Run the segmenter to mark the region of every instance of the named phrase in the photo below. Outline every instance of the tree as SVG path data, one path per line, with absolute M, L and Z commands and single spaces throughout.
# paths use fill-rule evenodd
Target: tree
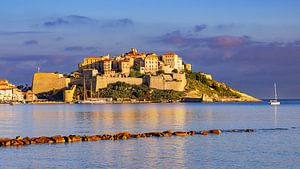
M 159 70 L 155 73 L 157 73 L 157 75 L 164 74 L 165 73 L 164 70 Z
M 173 69 L 172 72 L 174 73 L 178 73 L 178 69 Z

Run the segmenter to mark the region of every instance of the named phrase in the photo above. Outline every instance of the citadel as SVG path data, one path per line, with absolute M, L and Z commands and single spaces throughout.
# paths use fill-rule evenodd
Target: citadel
M 60 90 L 64 90 L 64 102 L 72 102 L 73 98 L 73 95 L 76 85 L 88 85 L 90 91 L 96 91 L 100 89 L 106 88 L 108 84 L 119 82 L 123 82 L 134 85 L 140 85 L 144 84 L 152 88 L 164 90 L 184 91 L 187 83 L 185 71 L 191 71 L 191 64 L 184 64 L 182 58 L 175 53 L 171 52 L 160 55 L 153 53 L 139 53 L 134 47 L 128 52 L 111 58 L 109 55 L 99 56 L 91 56 L 84 58 L 82 63 L 78 64 L 78 70 L 66 75 L 60 73 L 48 72 L 35 72 L 32 83 L 32 92 L 36 94 L 48 92 L 56 89 Z

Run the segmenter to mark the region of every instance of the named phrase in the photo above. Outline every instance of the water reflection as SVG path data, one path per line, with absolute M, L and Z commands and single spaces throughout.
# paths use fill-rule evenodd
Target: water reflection
M 275 107 L 256 105 L 251 105 L 221 104 L 217 105 L 211 104 L 139 104 L 135 105 L 129 104 L 124 104 L 116 105 L 108 104 L 106 105 L 36 105 L 0 106 L 0 136 L 13 137 L 17 135 L 28 136 L 32 136 L 64 134 L 102 134 L 106 133 L 110 134 L 126 130 L 133 132 L 161 131 L 170 129 L 175 130 L 196 130 L 216 128 L 224 129 L 245 128 L 269 128 L 275 126 L 285 127 L 281 124 L 287 124 L 286 121 L 293 120 L 293 124 L 298 122 L 291 118 L 294 112 L 298 112 L 299 107 Z M 279 109 L 284 112 L 285 116 L 278 117 Z
M 276 128 L 277 126 L 277 110 L 278 112 L 277 108 L 279 107 L 275 106 L 274 107 L 274 124 Z

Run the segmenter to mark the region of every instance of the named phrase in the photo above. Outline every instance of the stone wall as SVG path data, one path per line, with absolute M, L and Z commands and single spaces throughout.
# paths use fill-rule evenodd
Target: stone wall
M 32 90 L 34 94 L 36 94 L 50 91 L 54 89 L 62 89 L 68 87 L 68 85 L 70 82 L 70 78 L 67 78 L 63 77 L 63 74 L 56 73 L 38 72 L 36 73 L 34 73 L 32 84 Z
M 137 78 L 129 77 L 125 78 L 124 76 L 124 78 L 120 77 L 109 77 L 97 76 L 96 79 L 96 89 L 101 89 L 106 88 L 108 84 L 119 82 L 123 82 L 133 85 L 139 85 L 143 84 L 143 78 Z
M 185 74 L 174 74 L 169 76 L 173 77 L 172 78 L 172 80 L 164 78 L 168 76 L 152 76 L 147 80 L 148 82 L 149 87 L 152 88 L 163 90 L 167 90 L 184 91 L 185 89 L 186 83 L 186 79 Z

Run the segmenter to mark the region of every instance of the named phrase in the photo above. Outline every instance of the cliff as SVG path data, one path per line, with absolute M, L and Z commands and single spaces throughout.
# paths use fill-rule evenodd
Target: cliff
M 213 80 L 210 75 L 198 72 L 187 72 L 187 83 L 185 93 L 185 98 L 200 98 L 202 101 L 207 102 L 256 102 L 261 101 L 261 100 L 241 92 L 237 90 L 232 88 L 225 84 L 224 83 Z

